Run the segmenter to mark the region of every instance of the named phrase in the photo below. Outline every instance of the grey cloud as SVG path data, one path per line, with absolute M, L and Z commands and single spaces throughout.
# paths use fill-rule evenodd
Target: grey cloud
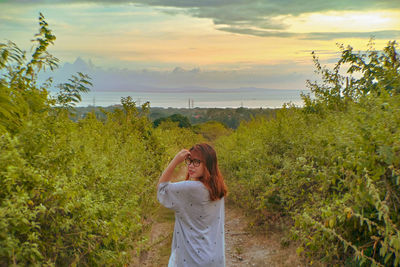
M 2 3 L 21 4 L 40 4 L 44 3 L 48 4 L 69 3 L 97 3 L 112 4 L 135 3 L 152 6 L 165 7 L 192 8 L 194 12 L 205 15 L 210 12 L 210 8 L 221 8 L 220 16 L 232 9 L 242 12 L 249 12 L 255 15 L 260 14 L 264 16 L 273 15 L 282 15 L 289 14 L 296 15 L 309 12 L 336 10 L 360 10 L 382 8 L 392 8 L 399 9 L 400 7 L 398 0 L 354 0 L 352 1 L 344 0 L 329 1 L 323 0 L 256 0 L 251 1 L 245 0 L 160 0 L 3 0 Z
M 288 27 L 281 21 L 274 19 L 275 16 L 284 15 L 291 15 L 296 16 L 305 13 L 324 11 L 348 11 L 373 10 L 377 8 L 391 8 L 400 9 L 400 4 L 396 1 L 389 0 L 383 1 L 365 0 L 367 1 L 350 1 L 345 0 L 331 1 L 314 0 L 308 1 L 305 5 L 304 1 L 292 0 L 273 0 L 271 1 L 256 1 L 249 3 L 246 1 L 224 6 L 223 9 L 219 7 L 199 7 L 189 10 L 193 16 L 203 18 L 212 18 L 215 25 L 227 25 L 216 28 L 222 31 L 265 37 L 296 37 L 300 39 L 309 39 L 330 40 L 335 38 L 350 37 L 368 38 L 372 36 L 378 39 L 394 38 L 392 36 L 398 36 L 397 31 L 381 31 L 362 33 L 363 32 L 315 33 L 304 33 L 304 34 L 282 31 Z
M 113 4 L 136 3 L 140 3 L 146 5 L 156 6 L 173 7 L 189 8 L 198 7 L 204 7 L 211 6 L 215 7 L 224 6 L 230 4 L 241 3 L 245 3 L 245 0 L 200 0 L 202 1 L 196 0 L 137 0 L 2 0 L 3 3 L 29 4 L 48 3 L 48 4 L 69 3 L 98 3 Z
M 355 0 L 351 1 L 345 0 L 328 1 L 324 0 L 256 0 L 252 1 L 244 0 L 207 0 L 203 1 L 193 0 L 140 0 L 136 1 L 126 1 L 128 2 L 161 7 L 171 7 L 184 8 L 182 12 L 187 13 L 195 17 L 212 19 L 215 24 L 225 24 L 231 26 L 240 25 L 250 27 L 258 27 L 261 29 L 273 29 L 277 30 L 284 29 L 285 25 L 281 22 L 272 20 L 275 16 L 284 15 L 290 15 L 297 16 L 305 13 L 329 11 L 352 11 L 375 10 L 379 8 L 400 9 L 400 5 L 398 0 Z
M 187 69 L 179 67 L 166 71 L 142 70 L 116 69 L 105 69 L 97 67 L 90 63 L 79 58 L 73 63 L 66 63 L 53 73 L 45 73 L 40 77 L 43 81 L 49 76 L 54 77 L 54 84 L 64 82 L 73 74 L 79 71 L 86 73 L 93 79 L 93 91 L 121 91 L 144 92 L 169 92 L 171 88 L 175 88 L 174 90 L 190 90 L 190 88 L 209 88 L 215 90 L 242 87 L 273 88 L 278 89 L 304 89 L 305 85 L 304 81 L 312 75 L 312 66 L 299 65 L 293 62 L 271 65 L 257 65 L 247 69 L 242 70 L 241 69 L 220 71 L 214 70 L 205 70 L 197 68 Z
M 228 27 L 218 27 L 219 30 L 234 33 L 251 35 L 263 37 L 291 37 L 298 36 L 298 34 L 297 33 L 293 33 L 281 31 L 265 31 L 253 29 L 246 28 Z
M 284 29 L 288 26 L 279 21 L 275 21 L 259 10 L 255 6 L 247 9 L 240 5 L 234 6 L 226 7 L 226 10 L 222 10 L 219 8 L 212 7 L 198 8 L 190 11 L 193 16 L 201 18 L 212 18 L 215 25 L 245 26 L 249 26 L 258 27 L 264 29 Z
M 200 72 L 200 69 L 198 68 L 194 68 L 190 70 L 186 70 L 181 67 L 175 67 L 173 71 L 171 72 L 174 74 L 185 74 L 183 73 L 192 74 L 196 74 Z
M 300 38 L 303 39 L 307 39 L 311 40 L 315 39 L 322 40 L 329 40 L 339 38 L 370 38 L 372 37 L 376 39 L 395 39 L 400 37 L 400 30 L 388 30 L 384 31 L 362 32 L 321 32 L 307 33 L 306 36 Z
M 276 16 L 285 15 L 297 16 L 305 13 L 331 11 L 361 11 L 381 9 L 400 9 L 400 5 L 398 0 L 355 0 L 351 1 L 345 0 L 328 1 L 324 0 L 256 0 L 252 1 L 244 0 L 138 0 L 65 0 L 51 1 L 47 0 L 31 1 L 18 0 L 14 1 L 6 0 L 6 3 L 46 3 L 50 4 L 59 3 L 67 3 L 90 2 L 106 4 L 120 4 L 127 3 L 153 6 L 163 12 L 170 14 L 183 13 L 194 17 L 211 19 L 219 30 L 264 37 L 272 36 L 291 37 L 295 36 L 301 39 L 311 39 L 328 40 L 341 37 L 367 37 L 374 35 L 378 38 L 390 38 L 393 33 L 397 35 L 396 31 L 385 31 L 366 33 L 309 33 L 303 34 L 284 32 L 287 27 L 283 22 L 278 20 Z
M 276 19 L 276 16 L 285 15 L 297 16 L 305 13 L 329 11 L 350 11 L 375 10 L 378 8 L 391 8 L 400 9 L 400 5 L 397 1 L 387 0 L 382 1 L 372 0 L 357 0 L 353 1 L 341 0 L 334 1 L 316 0 L 310 0 L 306 2 L 299 0 L 261 0 L 255 1 L 238 0 L 234 1 L 199 1 L 201 6 L 192 1 L 187 1 L 184 12 L 199 18 L 207 18 L 212 19 L 215 25 L 227 25 L 218 29 L 238 32 L 241 29 L 233 29 L 238 27 L 247 28 L 257 28 L 257 30 L 242 31 L 243 34 L 247 34 L 259 36 L 293 36 L 293 34 L 284 35 L 284 34 L 277 32 L 264 33 L 263 30 L 283 30 L 288 27 L 283 22 Z M 153 1 L 146 4 L 171 7 L 184 7 L 177 4 L 178 1 L 163 1 Z M 144 5 L 148 1 L 139 1 Z
M 287 32 L 285 31 L 259 30 L 247 28 L 231 27 L 220 27 L 217 29 L 224 31 L 234 33 L 251 35 L 263 37 L 295 37 L 299 39 L 310 40 L 330 40 L 340 38 L 365 38 L 386 39 L 395 39 L 400 38 L 400 30 L 372 31 L 374 32 L 321 32 L 301 33 Z

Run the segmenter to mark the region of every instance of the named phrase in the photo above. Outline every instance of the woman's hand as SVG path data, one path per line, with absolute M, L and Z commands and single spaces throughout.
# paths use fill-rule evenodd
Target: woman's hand
M 182 162 L 188 157 L 190 156 L 190 151 L 186 149 L 182 149 L 181 151 L 177 153 L 173 159 L 169 164 L 162 174 L 159 180 L 158 184 L 163 182 L 167 182 L 171 180 L 173 172 L 176 166 Z
M 190 151 L 186 149 L 182 149 L 182 150 L 178 152 L 175 156 L 173 160 L 176 164 L 178 164 L 182 162 L 188 157 L 190 156 Z

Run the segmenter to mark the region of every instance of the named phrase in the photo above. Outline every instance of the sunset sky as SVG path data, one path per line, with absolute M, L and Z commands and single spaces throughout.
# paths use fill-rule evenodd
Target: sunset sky
M 375 37 L 376 48 L 382 49 L 389 40 L 398 40 L 400 36 L 400 2 L 396 0 L 338 0 L 334 1 L 318 0 L 261 0 L 255 1 L 233 0 L 202 0 L 94 1 L 5 1 L 0 0 L 0 42 L 11 40 L 24 49 L 29 50 L 31 40 L 38 27 L 38 13 L 42 12 L 57 38 L 55 44 L 50 50 L 61 62 L 61 67 L 66 63 L 74 63 L 79 56 L 87 64 L 86 69 L 93 77 L 95 85 L 94 90 L 135 90 L 139 87 L 146 88 L 173 88 L 196 87 L 220 89 L 252 87 L 269 89 L 305 89 L 305 79 L 314 79 L 311 52 L 315 50 L 324 64 L 332 64 L 339 58 L 337 43 L 353 46 L 357 50 L 366 50 L 369 37 Z M 111 82 L 105 88 L 104 76 L 109 81 L 119 80 L 115 88 L 111 88 Z M 76 66 L 70 65 L 68 71 L 74 70 Z

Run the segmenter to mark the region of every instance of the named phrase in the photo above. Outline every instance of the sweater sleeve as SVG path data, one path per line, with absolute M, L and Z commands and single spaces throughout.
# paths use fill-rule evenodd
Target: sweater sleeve
M 182 190 L 183 184 L 178 182 L 178 183 L 165 182 L 158 184 L 157 197 L 158 201 L 165 207 L 176 211 L 179 210 L 182 200 L 183 194 Z

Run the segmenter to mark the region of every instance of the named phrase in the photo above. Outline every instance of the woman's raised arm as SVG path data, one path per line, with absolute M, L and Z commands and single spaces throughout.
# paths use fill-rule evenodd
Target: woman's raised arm
M 182 149 L 181 151 L 176 154 L 174 158 L 169 164 L 160 177 L 160 178 L 157 185 L 163 182 L 167 182 L 171 180 L 173 172 L 177 165 L 184 161 L 190 154 L 189 150 L 185 149 Z

